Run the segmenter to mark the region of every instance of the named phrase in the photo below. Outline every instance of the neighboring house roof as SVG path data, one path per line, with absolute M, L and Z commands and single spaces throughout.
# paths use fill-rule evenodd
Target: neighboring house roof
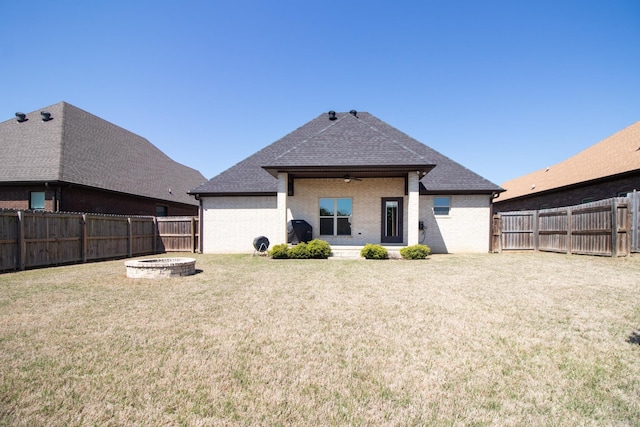
M 173 161 L 146 139 L 67 103 L 61 102 L 26 115 L 27 121 L 19 122 L 13 119 L 0 123 L 0 183 L 60 182 L 74 184 L 150 198 L 192 205 L 199 203 L 186 192 L 207 179 L 198 171 Z M 51 113 L 50 121 L 42 121 L 40 110 Z
M 319 176 L 338 176 L 342 173 L 349 172 L 356 176 L 372 176 L 389 171 L 397 172 L 418 170 L 428 172 L 421 180 L 421 191 L 435 193 L 473 192 L 488 193 L 503 191 L 500 187 L 494 184 L 368 113 L 358 112 L 357 114 L 345 113 L 336 113 L 335 120 L 330 120 L 326 113 L 321 115 L 189 192 L 204 195 L 276 193 L 277 189 L 277 171 L 284 171 L 311 176 L 315 173 Z
M 536 194 L 582 183 L 586 183 L 618 175 L 640 170 L 640 121 L 639 121 L 575 155 L 557 164 L 511 180 L 501 185 L 507 190 L 494 201 L 498 203 L 507 200 Z

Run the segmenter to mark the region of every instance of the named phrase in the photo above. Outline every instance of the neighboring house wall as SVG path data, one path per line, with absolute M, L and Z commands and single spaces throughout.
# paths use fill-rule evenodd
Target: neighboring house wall
M 198 214 L 198 206 L 188 207 L 182 204 L 177 204 L 166 201 L 156 200 L 75 186 L 34 186 L 16 185 L 14 186 L 0 186 L 0 208 L 25 210 L 29 208 L 30 193 L 36 191 L 45 193 L 45 211 L 81 212 L 132 215 L 157 215 L 156 206 L 165 206 L 168 216 L 194 216 Z
M 420 220 L 424 221 L 426 230 L 424 239 L 420 236 L 420 241 L 430 247 L 433 253 L 445 253 L 484 252 L 489 252 L 490 216 L 490 195 L 450 195 L 450 215 L 436 216 L 433 211 L 433 200 L 435 196 L 423 195 L 420 199 Z
M 640 188 L 640 171 L 633 174 L 605 180 L 587 185 L 582 185 L 571 188 L 563 189 L 502 201 L 498 198 L 494 200 L 494 212 L 503 212 L 523 210 L 536 210 L 544 208 L 551 208 L 577 205 L 587 201 L 594 201 L 617 197 L 621 193 L 632 192 Z
M 169 201 L 157 200 L 149 199 L 117 193 L 97 190 L 74 186 L 68 188 L 63 188 L 61 192 L 61 198 L 60 209 L 65 211 L 101 213 L 132 215 L 157 215 L 156 206 L 166 206 L 166 211 L 168 216 L 193 216 L 198 215 L 198 206 L 188 207 L 182 204 L 176 204 Z
M 278 219 L 277 202 L 276 196 L 238 196 L 228 197 L 202 197 L 202 234 L 207 237 L 203 241 L 203 253 L 248 253 L 253 251 L 253 240 L 259 236 L 266 236 L 270 242 L 270 248 L 275 244 L 284 242 L 286 225 L 281 224 Z
M 26 210 L 30 208 L 29 203 L 31 192 L 45 192 L 45 210 L 50 211 L 55 211 L 55 206 L 56 190 L 50 187 L 46 187 L 43 185 L 35 186 L 0 186 L 0 209 L 5 209 Z

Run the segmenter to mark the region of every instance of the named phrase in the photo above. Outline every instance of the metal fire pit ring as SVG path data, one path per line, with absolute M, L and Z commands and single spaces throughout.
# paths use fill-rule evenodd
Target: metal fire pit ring
M 131 260 L 125 261 L 126 273 L 128 278 L 164 278 L 186 276 L 195 274 L 195 266 L 196 260 L 193 258 L 183 258 L 178 257 L 174 258 L 154 258 L 138 260 Z

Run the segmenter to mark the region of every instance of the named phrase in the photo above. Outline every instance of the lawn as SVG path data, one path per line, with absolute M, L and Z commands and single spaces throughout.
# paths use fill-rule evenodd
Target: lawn
M 0 425 L 398 425 L 515 425 L 640 425 L 640 257 L 618 259 L 538 253 L 468 255 L 435 255 L 424 261 L 306 260 L 271 260 L 263 257 L 196 255 L 199 274 L 184 278 L 155 280 L 126 278 L 123 260 L 0 274 Z

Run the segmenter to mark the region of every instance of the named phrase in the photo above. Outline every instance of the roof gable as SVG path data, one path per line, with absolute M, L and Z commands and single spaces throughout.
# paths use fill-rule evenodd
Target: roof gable
M 191 205 L 197 205 L 196 201 L 186 193 L 189 189 L 205 181 L 204 177 L 197 171 L 172 160 L 146 139 L 69 104 L 62 102 L 42 109 L 51 113 L 52 119 L 47 122 L 41 121 L 39 112 L 27 113 L 28 121 L 19 124 L 15 119 L 0 124 L 0 142 L 3 148 L 0 158 L 3 164 L 12 165 L 12 168 L 1 168 L 0 181 L 9 182 L 63 182 Z
M 502 185 L 506 190 L 495 202 L 499 202 L 519 197 L 523 197 L 568 186 L 634 171 L 640 170 L 640 121 L 639 121 L 575 155 L 557 164 L 519 177 L 506 182 Z
M 373 167 L 381 169 L 402 167 L 428 170 L 435 165 L 434 169 L 422 178 L 423 191 L 434 192 L 458 191 L 487 192 L 502 191 L 501 188 L 366 112 L 355 115 L 348 113 L 336 113 L 336 119 L 332 120 L 324 113 L 311 121 L 218 175 L 189 193 L 196 194 L 243 194 L 273 193 L 277 191 L 277 180 L 273 175 L 275 171 L 298 167 L 328 168 Z

